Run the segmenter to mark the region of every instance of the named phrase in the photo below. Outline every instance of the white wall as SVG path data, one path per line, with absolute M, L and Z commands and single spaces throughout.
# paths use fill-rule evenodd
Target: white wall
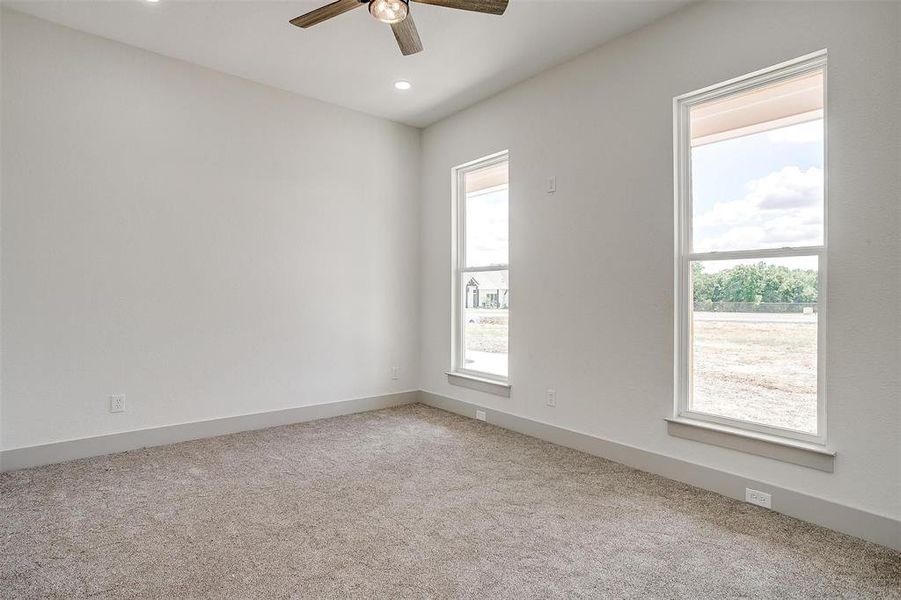
M 418 388 L 418 130 L 293 95 L 4 10 L 2 28 L 3 233 L 2 238 L 2 447 L 9 448 L 133 429 L 375 395 Z M 107 412 L 108 394 L 127 393 L 128 412 L 114 415 Z M 400 366 L 400 380 L 389 379 L 392 365 Z
M 901 517 L 901 420 L 899 413 L 901 254 L 899 236 L 901 191 L 898 107 L 901 103 L 901 53 L 898 48 L 900 3 L 713 3 L 698 4 L 536 77 L 426 129 L 423 134 L 421 264 L 421 386 L 425 390 L 523 416 L 813 495 L 896 519 Z M 829 220 L 828 444 L 838 452 L 834 475 L 669 436 L 662 420 L 673 412 L 673 206 L 672 97 L 824 48 L 829 49 Z M 507 399 L 449 385 L 444 374 L 450 365 L 451 231 L 450 169 L 455 165 L 508 147 L 511 154 L 511 398 Z M 557 389 L 557 408 L 545 407 L 544 389 Z M 557 194 L 544 194 L 545 177 L 557 176 Z M 576 300 L 561 305 L 557 290 Z
M 0 116 L 0 240 L 2 240 L 2 219 L 3 171 L 2 150 L 3 146 L 2 123 L 2 116 Z M 5 11 L 0 8 L 0 113 L 2 113 L 3 83 L 2 72 L 3 50 L 2 37 L 3 23 Z M 2 365 L 2 241 L 0 241 L 0 365 Z M 3 430 L 2 426 L 3 420 L 2 385 L 2 367 L 0 367 L 0 450 L 4 448 L 3 441 Z

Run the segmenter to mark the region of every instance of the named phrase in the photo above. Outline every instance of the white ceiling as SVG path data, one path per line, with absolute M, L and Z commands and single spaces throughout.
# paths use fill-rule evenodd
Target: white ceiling
M 413 3 L 412 10 L 425 50 L 409 57 L 401 56 L 389 26 L 377 22 L 361 7 L 306 30 L 289 25 L 289 19 L 325 4 L 330 0 L 161 0 L 155 4 L 145 0 L 3 0 L 5 6 L 70 27 L 293 92 L 418 127 L 425 126 L 542 71 L 685 6 L 691 0 L 512 0 L 502 17 Z M 392 85 L 396 79 L 408 79 L 415 86 L 408 92 L 397 92 Z

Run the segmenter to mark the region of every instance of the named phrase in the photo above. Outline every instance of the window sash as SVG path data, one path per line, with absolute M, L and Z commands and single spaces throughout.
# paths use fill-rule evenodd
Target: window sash
M 823 70 L 824 100 L 823 116 L 824 124 L 824 160 L 828 156 L 825 136 L 826 122 L 826 109 L 828 80 L 826 70 L 826 51 L 820 51 L 791 61 L 674 98 L 674 133 L 675 183 L 677 198 L 676 218 L 678 224 L 677 239 L 679 243 L 677 250 L 680 255 L 693 252 L 692 184 L 690 162 L 691 151 L 690 110 L 693 106 L 766 87 L 776 83 L 818 70 Z M 823 217 L 824 237 L 824 247 L 827 228 L 826 213 L 826 190 L 824 185 L 824 213 Z M 727 252 L 767 252 L 771 249 L 757 249 L 749 248 L 738 251 Z
M 821 51 L 801 58 L 675 98 L 674 103 L 674 128 L 675 256 L 675 318 L 674 355 L 675 359 L 674 412 L 676 417 L 708 422 L 762 434 L 821 444 L 826 444 L 826 383 L 825 376 L 827 327 L 828 319 L 827 294 L 828 176 L 824 184 L 823 221 L 823 245 L 705 252 L 693 252 L 691 154 L 689 110 L 694 105 L 762 87 L 812 71 L 822 70 L 824 81 L 824 164 L 828 165 L 826 71 L 826 51 Z M 690 266 L 692 262 L 707 260 L 762 259 L 812 255 L 818 257 L 817 348 L 817 430 L 815 434 L 690 410 L 690 401 L 693 382 L 691 370 L 692 343 L 691 324 L 693 309 L 693 295 Z
M 790 248 L 768 251 L 765 256 L 742 251 L 740 256 L 722 256 L 730 253 L 719 253 L 713 258 L 702 258 L 706 255 L 688 255 L 680 258 L 680 295 L 677 299 L 677 305 L 684 307 L 677 316 L 677 381 L 676 416 L 738 428 L 755 432 L 820 444 L 824 444 L 826 439 L 825 368 L 826 328 L 828 320 L 826 262 L 825 247 L 809 248 Z M 817 433 L 813 434 L 802 431 L 690 410 L 693 380 L 691 366 L 693 342 L 691 329 L 693 313 L 693 287 L 691 283 L 691 263 L 702 260 L 763 259 L 814 255 L 818 260 L 817 284 L 818 288 L 817 313 Z
M 497 271 L 510 270 L 507 265 L 488 267 L 465 268 L 457 270 L 455 274 L 456 306 L 454 315 L 455 323 L 455 346 L 453 372 L 459 373 L 503 383 L 509 383 L 509 377 L 493 373 L 465 368 L 465 338 L 466 321 L 464 317 L 466 302 L 466 287 L 464 283 L 470 273 Z M 510 345 L 509 334 L 509 318 L 510 310 L 508 307 L 508 333 L 507 337 L 508 353 L 508 374 L 509 372 L 509 349 Z
M 454 252 L 455 258 L 453 271 L 452 347 L 452 372 L 502 383 L 509 383 L 509 377 L 465 368 L 464 356 L 465 352 L 465 324 L 463 316 L 465 301 L 464 295 L 466 291 L 462 281 L 466 273 L 474 273 L 505 270 L 510 271 L 509 262 L 501 265 L 488 265 L 466 266 L 466 204 L 465 177 L 467 173 L 509 161 L 509 153 L 505 150 L 464 164 L 454 168 L 452 181 L 453 187 L 454 217 Z M 509 365 L 510 339 L 508 330 L 508 367 Z

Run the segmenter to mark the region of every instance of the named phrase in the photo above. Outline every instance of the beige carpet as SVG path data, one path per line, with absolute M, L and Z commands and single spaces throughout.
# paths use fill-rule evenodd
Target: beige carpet
M 691 487 L 421 405 L 405 407 L 167 446 L 0 475 L 0 596 L 4 598 L 372 598 L 901 598 L 901 555 L 890 550 Z

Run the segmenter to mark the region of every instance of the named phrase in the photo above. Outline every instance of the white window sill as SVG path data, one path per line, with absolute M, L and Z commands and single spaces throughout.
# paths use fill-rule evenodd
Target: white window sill
M 511 388 L 510 384 L 486 378 L 455 372 L 446 372 L 449 384 L 467 388 L 508 398 L 510 397 Z
M 835 452 L 816 444 L 783 438 L 680 417 L 681 418 L 666 418 L 668 434 L 673 436 L 732 449 L 832 473 L 834 469 Z

